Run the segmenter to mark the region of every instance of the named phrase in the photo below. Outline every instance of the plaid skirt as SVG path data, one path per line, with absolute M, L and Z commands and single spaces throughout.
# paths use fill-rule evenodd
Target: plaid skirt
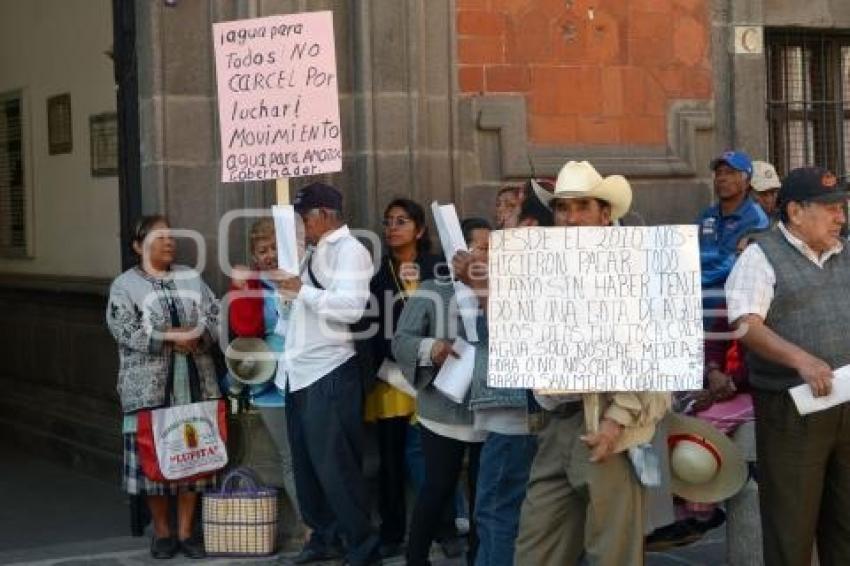
M 150 480 L 144 473 L 139 458 L 136 440 L 136 433 L 124 433 L 124 450 L 123 487 L 128 494 L 135 495 L 175 495 L 181 492 L 193 492 L 202 493 L 216 488 L 218 478 L 216 474 L 194 480 L 184 481 L 161 482 Z

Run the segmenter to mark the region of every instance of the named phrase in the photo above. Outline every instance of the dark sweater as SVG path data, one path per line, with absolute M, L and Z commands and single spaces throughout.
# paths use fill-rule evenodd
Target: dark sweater
M 850 318 L 850 303 L 847 299 L 847 291 L 850 287 L 850 248 L 846 244 L 841 252 L 827 260 L 822 269 L 795 248 L 780 231 L 775 230 L 758 237 L 757 242 L 773 268 L 776 278 L 774 296 L 764 324 L 781 337 L 824 361 L 835 369 L 850 363 L 850 345 L 845 334 L 846 321 Z M 797 371 L 764 358 L 751 351 L 747 357 L 751 387 L 778 392 L 800 384 L 802 380 Z
M 378 367 L 385 358 L 394 359 L 391 346 L 392 339 L 398 326 L 398 322 L 406 301 L 400 295 L 404 290 L 399 288 L 400 281 L 396 282 L 391 265 L 391 259 L 389 255 L 385 255 L 381 261 L 380 267 L 370 281 L 370 293 L 377 301 L 377 308 L 372 310 L 368 317 L 369 323 L 376 323 L 379 329 L 372 341 L 375 362 Z M 437 273 L 439 265 L 445 265 L 442 256 L 431 254 L 420 254 L 414 262 L 419 266 L 420 284 L 440 276 L 446 276 L 448 272 L 447 267 L 442 270 L 446 273 Z M 389 308 L 393 309 L 391 317 L 386 316 Z M 389 322 L 393 325 L 387 328 Z

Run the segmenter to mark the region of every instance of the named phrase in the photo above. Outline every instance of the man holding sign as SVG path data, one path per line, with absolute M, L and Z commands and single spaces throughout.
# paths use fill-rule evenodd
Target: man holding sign
M 305 241 L 314 247 L 309 253 L 301 276 L 286 278 L 279 282 L 280 294 L 294 302 L 286 334 L 286 343 L 282 362 L 285 372 L 279 373 L 276 381 L 279 388 L 287 391 L 287 421 L 298 499 L 304 521 L 313 531 L 310 540 L 294 562 L 300 564 L 338 558 L 340 538 L 345 539 L 347 564 L 364 565 L 378 562 L 378 538 L 371 527 L 370 512 L 362 470 L 363 443 L 362 424 L 362 381 L 349 326 L 362 318 L 369 295 L 369 282 L 374 270 L 369 254 L 341 221 L 342 195 L 334 188 L 317 182 L 300 189 L 294 202 L 295 211 L 303 218 Z
M 755 407 L 759 484 L 765 563 L 776 566 L 809 564 L 815 533 L 821 565 L 850 564 L 850 404 L 845 403 L 801 417 L 787 390 L 806 383 L 815 397 L 829 396 L 833 387 L 833 371 L 850 363 L 850 345 L 847 340 L 846 326 L 850 311 L 847 291 L 850 286 L 850 250 L 839 234 L 846 219 L 846 203 L 850 196 L 833 174 L 815 167 L 792 170 L 783 182 L 779 193 L 780 221 L 777 228 L 763 234 L 742 253 L 726 284 L 728 317 L 743 333 L 741 340 L 748 350 L 748 363 Z
M 549 421 L 538 435 L 538 450 L 533 463 L 526 496 L 522 507 L 515 564 L 577 564 L 583 555 L 589 564 L 618 566 L 643 563 L 643 492 L 626 451 L 630 448 L 650 441 L 657 423 L 670 406 L 669 393 L 621 391 L 608 393 L 549 393 L 536 395 L 541 405 L 548 410 Z M 588 162 L 569 162 L 560 171 L 554 193 L 547 204 L 553 211 L 556 226 L 608 226 L 628 212 L 632 197 L 630 184 L 621 176 L 602 177 Z

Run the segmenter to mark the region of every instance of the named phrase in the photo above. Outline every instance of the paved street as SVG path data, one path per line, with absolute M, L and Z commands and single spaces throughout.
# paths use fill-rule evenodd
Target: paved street
M 55 565 L 69 566 L 163 564 L 150 558 L 147 550 L 148 538 L 128 537 L 128 515 L 125 499 L 118 486 L 73 473 L 61 471 L 50 463 L 28 458 L 11 458 L 8 453 L 0 462 L 0 564 Z M 696 544 L 668 553 L 650 555 L 647 561 L 648 566 L 718 566 L 724 563 L 725 546 L 722 527 Z M 281 556 L 271 558 L 247 560 L 221 559 L 207 559 L 204 563 L 237 565 L 281 563 Z M 442 555 L 435 551 L 434 566 L 462 566 L 463 561 L 435 558 Z M 197 564 L 198 562 L 175 557 L 166 564 Z M 404 564 L 401 559 L 384 562 L 389 566 Z

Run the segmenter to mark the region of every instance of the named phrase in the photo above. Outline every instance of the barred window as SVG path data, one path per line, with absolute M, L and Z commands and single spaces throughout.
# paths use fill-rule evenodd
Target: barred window
M 0 93 L 0 257 L 25 257 L 28 251 L 27 240 L 27 196 L 26 192 L 24 139 L 23 128 L 23 99 L 20 91 Z
M 770 30 L 767 34 L 768 103 L 767 114 L 769 125 L 769 156 L 781 176 L 797 166 L 818 165 L 829 169 L 845 179 L 850 173 L 850 32 L 791 30 Z

